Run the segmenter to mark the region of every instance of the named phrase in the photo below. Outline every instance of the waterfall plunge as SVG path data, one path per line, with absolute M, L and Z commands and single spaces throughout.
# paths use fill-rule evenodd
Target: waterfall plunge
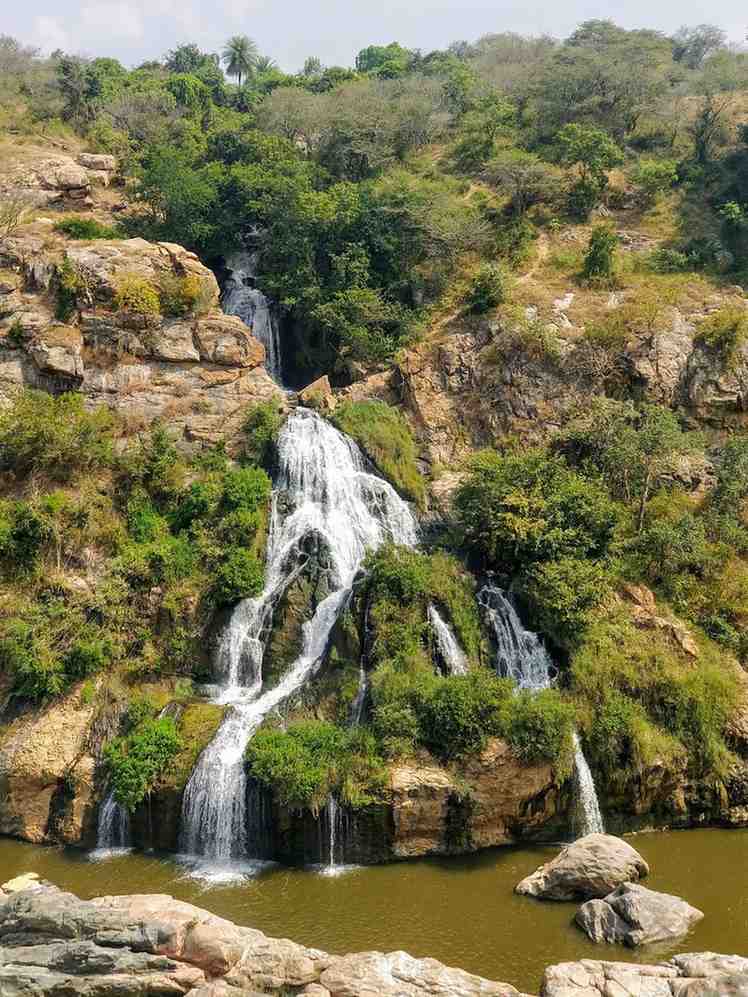
M 220 702 L 230 703 L 230 711 L 214 738 L 201 755 L 186 788 L 182 805 L 182 852 L 208 863 L 208 872 L 214 879 L 237 875 L 236 863 L 251 858 L 246 838 L 247 812 L 244 755 L 248 742 L 269 712 L 296 692 L 314 674 L 326 650 L 332 628 L 348 600 L 353 581 L 367 551 L 388 540 L 412 546 L 416 541 L 416 525 L 411 511 L 387 482 L 367 472 L 358 446 L 311 410 L 297 409 L 288 420 L 279 437 L 279 471 L 273 493 L 267 555 L 265 588 L 261 595 L 236 606 L 217 656 Z M 277 686 L 261 694 L 263 639 L 276 601 L 297 573 L 301 544 L 312 535 L 322 538 L 330 552 L 332 591 L 303 626 L 303 650 Z
M 497 645 L 497 669 L 499 673 L 514 679 L 519 688 L 536 692 L 551 686 L 556 675 L 556 669 L 542 641 L 536 633 L 525 630 L 514 607 L 501 590 L 492 586 L 485 586 L 477 596 L 493 628 Z M 574 777 L 580 830 L 582 835 L 604 832 L 604 825 L 592 774 L 583 752 L 578 734 L 575 729 L 573 733 L 574 759 Z
M 108 858 L 131 850 L 130 819 L 127 810 L 120 805 L 115 798 L 113 791 L 109 791 L 99 810 L 97 832 L 97 845 L 95 851 L 90 855 L 93 860 Z
M 442 617 L 434 605 L 429 603 L 428 610 L 428 618 L 434 634 L 439 654 L 450 675 L 466 675 L 468 670 L 466 658 L 450 626 Z
M 278 383 L 282 383 L 282 365 L 279 330 L 277 319 L 272 310 L 271 304 L 262 292 L 254 286 L 256 274 L 255 267 L 255 255 L 246 252 L 235 254 L 227 260 L 227 268 L 230 272 L 230 276 L 226 283 L 223 299 L 223 310 L 226 314 L 237 316 L 252 330 L 252 334 L 264 345 L 266 354 L 265 367 L 270 376 Z

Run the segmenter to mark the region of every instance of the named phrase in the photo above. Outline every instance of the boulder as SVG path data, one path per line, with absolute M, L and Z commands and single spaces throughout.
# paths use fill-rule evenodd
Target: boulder
M 77 156 L 77 162 L 82 166 L 90 170 L 112 172 L 116 169 L 116 160 L 114 156 L 105 154 L 82 153 Z
M 611 835 L 596 833 L 581 838 L 564 848 L 560 854 L 520 882 L 515 889 L 516 892 L 544 899 L 564 901 L 579 899 L 605 898 L 613 890 L 624 883 L 638 880 L 648 875 L 650 867 L 638 852 L 622 839 Z
M 577 962 L 559 964 L 549 967 L 545 973 L 541 990 L 542 997 L 746 997 L 748 993 L 748 959 L 706 952 L 676 956 L 668 962 L 648 965 L 631 963 L 611 962 L 588 959 Z
M 593 941 L 624 944 L 630 947 L 675 939 L 685 936 L 693 925 L 703 918 L 703 913 L 676 896 L 654 891 L 635 883 L 625 883 L 603 899 L 594 899 L 583 904 L 577 912 L 575 922 Z
M 315 409 L 331 411 L 335 406 L 335 399 L 328 376 L 324 375 L 308 385 L 299 392 L 299 400 L 301 404 Z
M 47 374 L 57 375 L 80 382 L 84 374 L 82 355 L 83 340 L 79 329 L 64 325 L 52 325 L 38 332 L 33 338 L 29 346 L 28 351 L 39 370 Z

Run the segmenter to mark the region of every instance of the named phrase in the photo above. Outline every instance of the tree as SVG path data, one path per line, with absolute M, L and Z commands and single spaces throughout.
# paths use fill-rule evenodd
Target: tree
M 412 67 L 414 61 L 415 53 L 410 50 L 403 48 L 397 41 L 385 46 L 372 45 L 360 51 L 357 56 L 355 64 L 358 71 L 386 78 L 395 78 L 405 75 Z
M 588 248 L 583 261 L 582 274 L 583 280 L 591 285 L 600 285 L 610 284 L 614 278 L 614 254 L 619 241 L 616 232 L 608 225 L 595 226 L 590 236 Z
M 318 77 L 322 75 L 324 68 L 320 59 L 315 56 L 310 56 L 305 59 L 302 71 L 302 75 L 306 77 Z
M 275 61 L 269 56 L 264 55 L 256 57 L 254 68 L 255 74 L 262 74 L 277 71 L 279 67 Z
M 726 33 L 715 25 L 707 24 L 702 24 L 694 27 L 682 26 L 674 35 L 672 41 L 674 60 L 683 64 L 689 68 L 695 70 L 700 68 L 708 56 L 725 46 L 727 39 Z
M 195 43 L 187 43 L 169 51 L 164 58 L 164 67 L 174 73 L 195 73 L 204 66 L 206 62 L 217 63 L 218 56 L 202 52 Z
M 238 86 L 242 86 L 242 77 L 248 77 L 253 73 L 258 57 L 257 47 L 254 41 L 245 35 L 236 35 L 229 38 L 222 53 L 222 60 L 226 68 L 228 75 L 238 77 Z
M 523 215 L 533 204 L 552 200 L 560 188 L 558 171 L 535 155 L 520 149 L 500 150 L 486 165 L 483 171 L 484 179 L 504 190 L 510 196 L 512 208 L 517 215 Z
M 597 128 L 581 125 L 577 123 L 568 123 L 556 135 L 560 161 L 566 165 L 576 169 L 577 178 L 569 193 L 569 205 L 572 213 L 583 219 L 587 217 L 607 185 L 608 181 L 608 171 L 623 161 L 623 153 L 613 140 L 604 132 Z

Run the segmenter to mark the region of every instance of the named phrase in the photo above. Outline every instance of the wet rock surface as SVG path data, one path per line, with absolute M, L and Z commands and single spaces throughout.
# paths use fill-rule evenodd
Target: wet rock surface
M 565 901 L 577 899 L 602 899 L 622 884 L 636 881 L 649 875 L 649 868 L 642 856 L 623 839 L 611 835 L 595 833 L 581 838 L 564 848 L 557 856 L 520 882 L 515 892 L 543 899 Z
M 603 899 L 593 899 L 580 906 L 575 918 L 576 923 L 593 941 L 624 944 L 630 947 L 682 938 L 704 916 L 702 912 L 678 897 L 655 891 L 634 883 L 625 883 Z

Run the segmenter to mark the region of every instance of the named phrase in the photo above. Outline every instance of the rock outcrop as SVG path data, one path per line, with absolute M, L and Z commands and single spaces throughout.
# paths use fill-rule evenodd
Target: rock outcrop
M 92 188 L 99 186 L 108 187 L 116 173 L 116 161 L 113 156 L 85 153 L 77 155 L 31 146 L 20 146 L 13 149 L 3 149 L 3 162 L 0 168 L 0 195 L 16 197 L 35 207 L 58 206 L 76 208 L 91 206 Z
M 236 437 L 248 407 L 260 401 L 274 400 L 284 408 L 286 396 L 264 370 L 264 348 L 239 318 L 222 314 L 218 306 L 219 290 L 215 277 L 192 253 L 172 243 L 150 243 L 142 239 L 75 241 L 56 235 L 50 223 L 37 222 L 0 241 L 0 400 L 15 388 L 29 386 L 52 391 L 79 390 L 91 405 L 106 404 L 121 416 L 126 430 L 137 431 L 162 418 L 189 442 L 208 443 Z M 125 281 L 158 290 L 189 287 L 191 299 L 182 306 L 187 315 L 174 315 L 126 310 L 117 295 Z M 76 294 L 63 323 L 59 320 L 60 267 L 64 265 L 75 280 Z
M 622 839 L 611 835 L 595 833 L 581 838 L 564 848 L 554 859 L 540 867 L 517 885 L 516 892 L 543 899 L 565 901 L 579 899 L 604 898 L 620 885 L 646 877 L 650 871 L 647 863 L 638 852 Z
M 0 744 L 0 833 L 15 836 L 36 843 L 59 843 L 76 844 L 84 840 L 95 821 L 94 788 L 94 759 L 90 751 L 89 740 L 95 709 L 91 703 L 85 703 L 76 691 L 36 713 L 22 716 L 9 725 Z
M 601 961 L 586 959 L 579 962 L 558 964 L 547 969 L 541 991 L 542 997 L 744 997 L 748 992 L 748 958 L 704 952 L 676 956 L 668 962 L 651 965 Z
M 603 899 L 594 899 L 583 904 L 577 912 L 575 922 L 593 941 L 624 944 L 630 947 L 682 938 L 687 934 L 691 927 L 703 918 L 703 913 L 676 896 L 654 891 L 635 883 L 625 883 Z
M 204 910 L 164 895 L 115 896 L 84 901 L 49 884 L 23 878 L 0 892 L 0 993 L 23 997 L 43 997 L 64 994 L 74 997 L 109 997 L 189 994 L 193 997 L 250 997 L 257 993 L 302 993 L 312 997 L 513 997 L 519 992 L 509 984 L 495 983 L 429 959 L 416 959 L 403 952 L 384 954 L 375 951 L 338 957 L 282 939 L 272 939 L 257 930 L 239 927 Z

